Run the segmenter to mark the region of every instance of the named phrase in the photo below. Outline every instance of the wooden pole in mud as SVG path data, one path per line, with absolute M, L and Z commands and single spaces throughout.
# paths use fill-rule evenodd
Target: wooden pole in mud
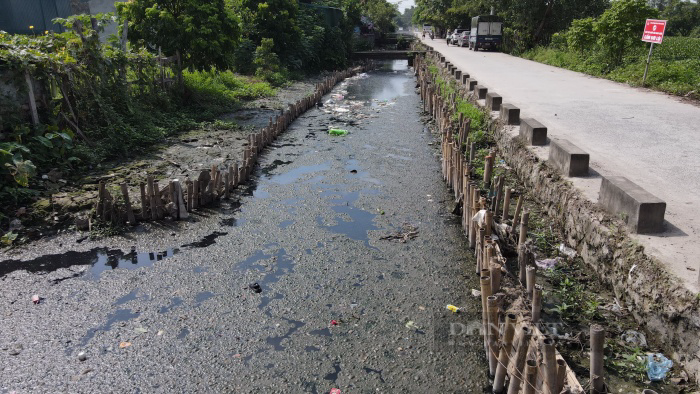
M 487 298 L 488 318 L 489 344 L 488 348 L 489 370 L 490 377 L 494 377 L 496 372 L 498 360 L 498 337 L 499 323 L 498 310 L 499 308 L 497 296 L 492 295 Z
M 141 182 L 140 185 L 141 207 L 141 215 L 140 215 L 142 220 L 147 220 L 147 200 L 145 183 Z
M 567 365 L 564 359 L 556 359 L 557 367 L 557 377 L 556 382 L 555 393 L 561 393 L 565 385 L 567 372 Z
M 523 378 L 524 366 L 527 355 L 532 334 L 531 328 L 525 325 L 520 328 L 518 346 L 516 353 L 510 383 L 508 389 L 508 394 L 519 394 L 521 383 Z
M 526 363 L 526 378 L 524 386 L 524 391 L 523 389 L 524 394 L 536 394 L 536 387 L 538 371 L 537 361 L 533 359 L 528 359 Z
M 533 324 L 539 323 L 541 314 L 542 298 L 542 293 L 543 289 L 541 285 L 535 285 L 533 290 L 532 301 L 532 320 Z
M 152 220 L 157 220 L 157 201 L 156 203 L 157 196 L 156 191 L 154 185 L 154 176 L 148 176 L 147 179 L 150 208 L 150 215 Z
M 193 202 L 194 200 L 193 195 L 194 189 L 193 182 L 189 180 L 186 181 L 187 193 L 187 209 L 190 213 L 193 209 Z
M 192 208 L 196 210 L 199 206 L 200 192 L 201 185 L 200 187 L 200 181 L 196 178 L 193 182 L 193 189 Z
M 590 370 L 591 394 L 604 394 L 605 386 L 603 375 L 603 368 L 604 364 L 603 357 L 603 351 L 605 336 L 605 332 L 602 326 L 595 324 L 590 326 L 590 344 L 591 348 L 590 353 Z
M 520 195 L 517 200 L 515 212 L 513 217 L 513 221 L 512 228 L 514 231 L 516 229 L 520 219 L 520 215 L 523 203 L 524 197 L 523 195 Z
M 536 282 L 536 267 L 534 266 L 527 266 L 526 269 L 526 289 L 528 297 L 532 300 L 534 289 Z
M 525 210 L 522 214 L 520 226 L 519 239 L 518 245 L 523 245 L 526 243 L 527 239 L 527 235 L 529 216 L 529 212 Z
M 137 223 L 136 222 L 134 214 L 132 209 L 127 186 L 126 182 L 121 184 L 121 189 L 124 200 L 125 207 L 129 224 L 133 226 Z
M 503 207 L 501 219 L 501 223 L 507 223 L 505 222 L 509 219 L 509 215 L 510 205 L 511 195 L 513 191 L 512 189 L 506 187 L 506 189 L 504 199 Z
M 505 378 L 509 362 L 513 339 L 515 331 L 515 324 L 517 320 L 517 315 L 510 313 L 506 317 L 504 332 L 502 343 L 498 359 L 498 363 L 494 380 L 493 389 L 493 393 L 499 394 L 503 392 L 505 385 Z
M 488 272 L 482 272 L 480 279 L 482 310 L 483 339 L 485 348 L 486 356 L 488 360 L 488 356 L 489 348 L 488 343 L 488 305 L 487 301 L 489 296 L 491 296 L 491 292 L 490 277 Z
M 553 339 L 546 337 L 542 342 L 545 374 L 544 372 L 543 390 L 545 394 L 560 394 L 556 391 L 557 373 L 558 366 L 556 360 L 556 351 L 554 341 Z

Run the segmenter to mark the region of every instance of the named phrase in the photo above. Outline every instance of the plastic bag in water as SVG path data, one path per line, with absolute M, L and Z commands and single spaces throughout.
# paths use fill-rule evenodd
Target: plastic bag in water
M 647 366 L 646 366 L 648 378 L 652 381 L 659 381 L 664 379 L 669 371 L 673 367 L 673 362 L 661 354 L 657 353 L 655 354 L 648 354 L 647 359 Z

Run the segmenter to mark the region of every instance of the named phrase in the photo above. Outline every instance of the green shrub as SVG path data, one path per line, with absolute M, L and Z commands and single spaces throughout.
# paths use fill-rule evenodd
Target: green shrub
M 585 50 L 589 50 L 594 46 L 596 39 L 594 31 L 594 18 L 587 18 L 574 20 L 566 34 L 567 43 L 569 48 L 576 50 L 583 54 Z
M 658 11 L 648 6 L 646 0 L 615 0 L 611 2 L 611 7 L 602 14 L 594 24 L 594 31 L 597 36 L 598 48 L 606 60 L 608 68 L 611 69 L 621 64 L 627 51 L 631 48 L 642 46 L 640 36 L 645 24 L 646 19 L 658 17 Z

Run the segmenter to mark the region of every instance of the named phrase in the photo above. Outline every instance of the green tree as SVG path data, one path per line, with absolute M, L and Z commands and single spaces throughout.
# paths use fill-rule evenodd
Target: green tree
M 596 41 L 594 29 L 595 22 L 594 18 L 589 17 L 587 18 L 573 20 L 571 26 L 566 33 L 566 38 L 568 47 L 574 50 L 578 50 L 583 54 L 584 51 L 592 48 Z
M 299 49 L 301 41 L 301 30 L 298 25 L 297 21 L 299 5 L 297 0 L 241 0 L 240 6 L 244 18 L 244 34 L 256 44 L 261 46 L 263 38 L 271 38 L 274 43 L 273 51 L 277 54 L 283 63 L 288 63 L 298 56 L 294 53 Z
M 693 29 L 700 29 L 700 4 L 675 0 L 663 10 L 661 18 L 668 20 L 668 25 L 666 31 L 667 35 L 677 35 L 686 36 L 690 35 Z
M 611 3 L 611 7 L 602 14 L 595 24 L 594 30 L 598 38 L 598 44 L 608 64 L 609 68 L 621 65 L 625 54 L 632 48 L 642 45 L 641 36 L 645 23 L 646 19 L 658 17 L 658 11 L 648 6 L 646 0 L 616 0 Z
M 396 26 L 394 22 L 395 17 L 399 15 L 397 4 L 390 3 L 385 0 L 365 0 L 361 8 L 363 14 L 370 18 L 373 23 L 376 30 L 383 34 L 392 32 L 396 30 Z
M 170 56 L 180 52 L 184 65 L 192 69 L 207 70 L 213 67 L 224 69 L 231 65 L 231 58 L 240 37 L 239 21 L 231 8 L 227 7 L 224 0 L 211 0 L 203 2 L 198 0 L 132 0 L 128 2 L 119 2 L 115 4 L 120 19 L 129 21 L 128 37 L 133 44 L 144 44 L 155 53 L 160 47 L 165 55 Z

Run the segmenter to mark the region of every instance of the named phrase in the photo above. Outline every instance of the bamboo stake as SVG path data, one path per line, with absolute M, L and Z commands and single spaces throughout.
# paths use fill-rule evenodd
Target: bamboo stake
M 511 313 L 506 316 L 505 326 L 503 338 L 503 343 L 500 350 L 496 372 L 493 387 L 493 393 L 498 394 L 503 393 L 505 386 L 505 378 L 509 361 L 515 329 L 515 324 L 517 319 L 516 315 Z
M 590 370 L 591 394 L 601 394 L 605 392 L 605 386 L 603 374 L 603 368 L 604 364 L 603 355 L 603 351 L 605 336 L 605 332 L 602 326 L 595 324 L 590 327 L 590 344 L 591 348 L 590 355 Z
M 201 196 L 200 195 L 201 185 L 199 179 L 195 179 L 193 182 L 193 201 L 192 203 L 193 209 L 197 209 L 200 205 L 200 200 Z
M 556 351 L 553 339 L 551 338 L 546 338 L 542 340 L 544 364 L 545 369 L 543 387 L 544 394 L 560 394 L 556 391 L 557 373 L 558 366 L 556 360 Z
M 484 171 L 483 182 L 484 186 L 486 189 L 490 189 L 491 184 L 492 166 L 491 156 L 486 156 L 484 162 Z
M 523 369 L 528 352 L 532 331 L 528 326 L 522 325 L 520 332 L 518 346 L 515 357 L 514 368 L 508 389 L 508 394 L 517 394 L 519 393 L 523 375 Z
M 509 188 L 506 188 L 504 199 L 503 208 L 501 218 L 501 223 L 507 223 L 505 222 L 509 219 L 509 215 L 510 205 L 511 195 L 514 190 Z
M 162 219 L 164 216 L 164 211 L 163 202 L 161 196 L 161 191 L 159 188 L 158 182 L 154 180 L 154 194 L 155 192 L 154 198 L 156 202 L 156 205 L 157 219 Z
M 493 211 L 489 210 L 487 210 L 485 214 L 484 224 L 485 226 L 486 232 L 486 236 L 490 236 L 492 233 L 493 215 Z
M 497 357 L 498 349 L 498 332 L 499 328 L 498 307 L 498 298 L 493 295 L 487 297 L 489 342 L 488 350 L 489 368 L 489 373 L 491 377 L 495 376 L 498 361 Z
M 154 176 L 148 176 L 147 178 L 150 209 L 151 220 L 158 220 L 157 211 L 157 204 L 156 199 L 158 198 L 156 192 L 154 185 Z
M 194 195 L 194 189 L 193 182 L 189 180 L 186 181 L 187 193 L 187 208 L 189 213 L 193 210 L 194 198 L 193 193 Z
M 520 226 L 519 239 L 518 245 L 524 245 L 527 239 L 527 235 L 529 216 L 529 212 L 525 210 L 522 214 Z
M 140 185 L 141 207 L 142 211 L 141 212 L 141 219 L 145 221 L 148 217 L 147 208 L 147 201 L 148 199 L 146 195 L 146 188 L 145 183 L 141 182 Z
M 37 108 L 35 98 L 34 90 L 31 77 L 28 70 L 25 70 L 25 81 L 27 86 L 29 99 L 30 110 L 31 114 L 32 122 L 34 126 L 39 126 L 39 121 Z
M 131 207 L 131 204 L 126 182 L 121 184 L 121 189 L 124 200 L 128 221 L 131 226 L 135 225 L 136 223 L 135 217 Z
M 561 393 L 565 385 L 567 372 L 567 365 L 564 359 L 557 359 L 557 380 L 555 389 L 555 393 Z
M 526 269 L 526 288 L 528 296 L 531 300 L 532 300 L 534 289 L 536 282 L 536 267 L 534 266 L 527 266 Z
M 487 359 L 488 359 L 489 346 L 488 343 L 488 305 L 487 301 L 489 296 L 491 296 L 491 292 L 490 277 L 488 273 L 482 273 L 482 275 L 480 278 L 481 294 L 482 306 L 482 320 L 483 332 L 484 338 L 483 338 Z
M 490 273 L 491 281 L 492 294 L 496 294 L 500 290 L 501 278 L 501 264 L 499 264 L 496 257 L 491 257 L 490 262 L 489 269 Z
M 524 386 L 524 394 L 535 394 L 536 392 L 537 374 L 538 376 L 538 368 L 536 360 L 528 359 L 526 363 L 526 382 Z
M 540 320 L 542 301 L 542 293 L 543 289 L 541 285 L 535 285 L 533 292 L 532 299 L 532 320 L 533 324 L 537 324 Z
M 520 216 L 520 214 L 522 207 L 524 196 L 520 195 L 517 200 L 515 212 L 513 218 L 513 222 L 512 227 L 513 231 L 517 226 L 519 222 Z
M 495 200 L 493 206 L 493 210 L 496 216 L 500 211 L 500 203 L 502 196 L 503 192 L 504 176 L 499 176 L 497 182 L 496 193 Z

